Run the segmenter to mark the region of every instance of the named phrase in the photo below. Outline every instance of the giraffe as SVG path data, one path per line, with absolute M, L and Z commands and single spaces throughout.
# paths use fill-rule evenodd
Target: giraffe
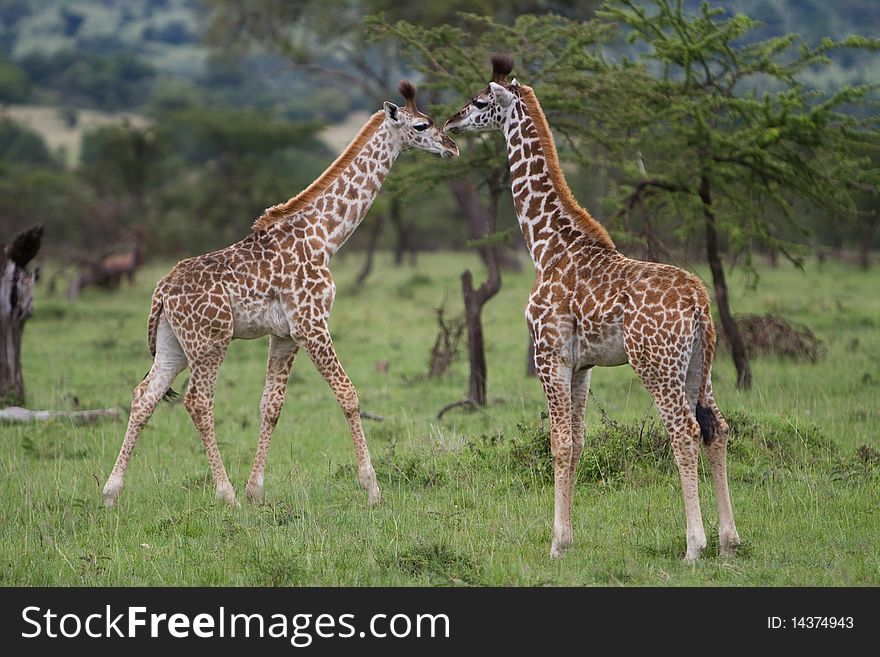
M 323 174 L 297 196 L 263 211 L 246 238 L 224 249 L 181 261 L 155 286 L 148 322 L 148 342 L 153 361 L 150 371 L 133 392 L 130 417 L 119 455 L 103 490 L 105 505 L 114 506 L 122 488 L 124 473 L 140 433 L 177 375 L 188 366 L 191 378 L 183 402 L 200 435 L 209 461 L 217 498 L 236 505 L 234 491 L 223 464 L 215 439 L 213 405 L 218 370 L 233 339 L 253 339 L 269 334 L 269 351 L 265 384 L 260 405 L 261 420 L 258 445 L 246 488 L 247 498 L 256 503 L 262 499 L 264 470 L 272 434 L 280 415 L 290 372 L 299 349 L 303 347 L 334 393 L 346 417 L 355 447 L 359 480 L 372 506 L 381 498 L 361 423 L 357 391 L 338 360 L 327 324 L 336 289 L 329 268 L 330 258 L 355 231 L 370 207 L 394 161 L 403 150 L 413 147 L 445 157 L 458 156 L 458 147 L 431 119 L 416 108 L 416 88 L 404 79 L 397 88 L 407 101 L 403 108 L 385 101 L 383 109 L 372 115 L 353 140 Z
M 535 365 L 548 402 L 554 470 L 554 514 L 551 557 L 562 557 L 573 541 L 571 517 L 575 471 L 584 446 L 584 411 L 593 367 L 630 364 L 653 398 L 669 436 L 682 485 L 686 518 L 686 561 L 697 560 L 706 543 L 698 495 L 698 464 L 700 437 L 710 462 L 719 515 L 719 543 L 722 556 L 733 555 L 740 541 L 733 518 L 726 472 L 727 425 L 714 400 L 710 376 L 716 338 L 708 294 L 699 278 L 673 266 L 629 259 L 618 252 L 608 233 L 573 197 L 563 175 L 550 128 L 532 88 L 507 79 L 514 64 L 509 56 L 495 55 L 491 82 L 445 123 L 444 130 L 455 132 L 502 130 L 507 143 L 513 201 L 521 231 L 536 268 L 536 279 L 524 313 L 535 344 Z

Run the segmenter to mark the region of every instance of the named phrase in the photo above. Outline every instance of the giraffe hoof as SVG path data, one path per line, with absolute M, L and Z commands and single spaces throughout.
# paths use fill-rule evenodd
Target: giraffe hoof
M 260 504 L 262 500 L 263 492 L 263 487 L 255 484 L 251 484 L 249 483 L 246 488 L 246 494 L 249 501 L 254 504 Z
M 367 491 L 368 495 L 368 503 L 371 507 L 377 504 L 382 500 L 381 495 L 374 470 L 370 466 L 369 468 L 360 472 L 358 477 L 361 487 Z
M 572 528 L 561 523 L 554 524 L 552 539 L 550 556 L 555 559 L 562 558 L 568 550 L 572 544 Z
M 368 490 L 368 506 L 375 506 L 379 504 L 382 500 L 381 493 L 377 485 L 375 488 Z
M 122 488 L 122 481 L 111 479 L 107 481 L 103 490 L 103 494 L 104 504 L 106 508 L 111 508 L 116 506 L 119 494 Z
M 740 538 L 735 528 L 734 530 L 723 531 L 719 532 L 719 555 L 726 558 L 735 556 L 740 543 Z
M 564 547 L 560 545 L 555 545 L 555 544 L 551 547 L 550 554 L 551 559 L 562 559 L 565 555 L 569 547 Z
M 697 530 L 692 533 L 689 530 L 687 537 L 687 550 L 683 561 L 690 563 L 697 561 L 700 557 L 703 549 L 706 547 L 707 543 L 706 536 L 701 526 Z
M 240 506 L 235 498 L 234 490 L 229 482 L 225 484 L 218 485 L 216 489 L 216 499 L 223 501 L 230 506 Z
M 551 547 L 550 556 L 554 559 L 559 559 L 563 558 L 571 546 L 572 542 L 571 535 L 558 539 L 554 537 Z
M 703 546 L 689 546 L 686 552 L 684 559 L 685 563 L 694 563 L 699 560 L 702 552 L 702 548 L 705 547 L 705 543 Z

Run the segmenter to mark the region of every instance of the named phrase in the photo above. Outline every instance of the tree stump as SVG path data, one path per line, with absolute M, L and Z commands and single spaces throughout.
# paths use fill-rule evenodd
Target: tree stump
M 18 234 L 9 246 L 0 245 L 0 407 L 11 405 L 21 405 L 24 400 L 24 388 L 20 357 L 22 336 L 25 322 L 32 314 L 33 300 L 33 287 L 38 273 L 26 270 L 27 264 L 35 257 L 40 247 L 43 231 L 42 225 L 37 225 Z

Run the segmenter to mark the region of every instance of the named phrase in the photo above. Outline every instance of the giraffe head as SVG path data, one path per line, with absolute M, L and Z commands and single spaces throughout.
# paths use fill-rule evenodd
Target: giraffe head
M 439 155 L 444 158 L 453 157 L 459 155 L 459 149 L 453 140 L 440 129 L 431 117 L 421 112 L 417 107 L 415 101 L 416 89 L 414 85 L 405 79 L 399 83 L 398 90 L 406 101 L 405 107 L 400 107 L 388 101 L 384 102 L 385 121 L 399 140 L 403 149 L 414 147 L 432 153 Z
M 493 70 L 492 79 L 487 86 L 476 93 L 468 104 L 449 118 L 444 126 L 444 131 L 455 133 L 494 130 L 501 130 L 512 111 L 518 85 L 515 79 L 510 82 L 505 81 L 513 67 L 513 59 L 507 55 L 493 55 L 491 59 Z

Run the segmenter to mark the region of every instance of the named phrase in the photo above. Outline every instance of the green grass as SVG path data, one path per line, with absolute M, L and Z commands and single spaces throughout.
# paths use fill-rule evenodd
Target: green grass
M 244 485 L 255 450 L 267 341 L 235 342 L 221 371 L 216 412 L 221 453 L 243 506 L 230 509 L 215 503 L 206 459 L 183 405 L 161 406 L 140 438 L 117 509 L 104 510 L 100 494 L 124 433 L 123 421 L 76 427 L 62 421 L 34 426 L 0 425 L 0 583 L 7 585 L 615 585 L 880 585 L 878 456 L 880 414 L 880 274 L 831 263 L 801 273 L 787 267 L 763 271 L 760 289 L 748 292 L 739 274 L 732 275 L 733 299 L 738 312 L 772 312 L 808 326 L 827 343 L 828 356 L 817 364 L 767 359 L 754 362 L 755 389 L 737 392 L 728 354 L 719 353 L 714 376 L 717 397 L 734 430 L 730 452 L 732 498 L 743 547 L 735 560 L 717 558 L 717 516 L 707 464 L 701 466 L 701 493 L 709 547 L 697 565 L 684 565 L 684 514 L 677 474 L 648 396 L 628 367 L 596 370 L 587 418 L 587 442 L 575 499 L 575 545 L 562 562 L 548 559 L 553 496 L 540 385 L 523 375 L 526 338 L 522 309 L 533 277 L 531 271 L 505 276 L 503 290 L 486 308 L 490 404 L 483 412 L 452 411 L 437 422 L 436 411 L 466 391 L 466 363 L 463 357 L 443 381 L 423 378 L 436 330 L 434 310 L 446 297 L 453 313 L 460 308 L 458 273 L 475 259 L 463 254 L 422 255 L 417 268 L 394 269 L 383 256 L 367 288 L 355 296 L 349 290 L 361 258 L 353 253 L 334 262 L 339 292 L 330 324 L 340 358 L 358 388 L 363 409 L 383 415 L 386 421 L 364 423 L 385 500 L 372 510 L 356 482 L 353 452 L 344 419 L 331 393 L 304 355 L 298 359 L 270 454 L 262 506 L 244 501 Z M 36 312 L 26 329 L 23 357 L 30 408 L 110 407 L 128 405 L 131 389 L 149 368 L 145 331 L 149 294 L 166 265 L 144 269 L 134 287 L 112 294 L 92 290 L 73 303 L 37 289 Z

